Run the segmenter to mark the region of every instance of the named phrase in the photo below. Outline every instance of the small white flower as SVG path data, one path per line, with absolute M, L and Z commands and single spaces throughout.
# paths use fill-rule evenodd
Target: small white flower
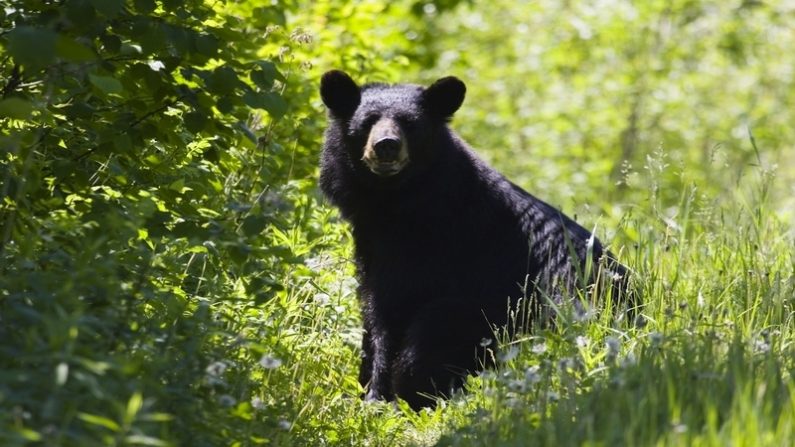
M 165 68 L 165 66 L 163 62 L 158 60 L 151 60 L 147 62 L 147 64 L 150 68 L 152 70 L 156 72 L 161 70 Z
M 285 419 L 280 419 L 278 423 L 279 428 L 280 428 L 283 430 L 289 430 L 292 428 L 292 424 L 288 421 Z
M 586 309 L 576 308 L 573 317 L 575 322 L 584 323 L 590 321 L 595 318 L 596 312 L 592 309 Z
M 266 369 L 275 369 L 279 367 L 283 364 L 282 360 L 278 358 L 271 355 L 265 355 L 260 359 L 259 364 Z
M 516 346 L 511 346 L 506 350 L 500 353 L 498 357 L 501 362 L 508 362 L 514 359 L 518 356 L 519 350 Z
M 225 362 L 221 361 L 216 361 L 207 366 L 205 371 L 208 376 L 215 378 L 219 377 L 223 375 L 228 366 Z
M 649 339 L 652 347 L 659 347 L 663 342 L 664 338 L 663 334 L 662 334 L 658 332 L 653 332 L 649 334 Z
M 265 402 L 260 398 L 260 397 L 256 396 L 251 399 L 251 406 L 255 409 L 260 410 L 265 408 L 266 406 Z
M 575 340 L 575 343 L 577 347 L 581 349 L 585 348 L 590 344 L 590 340 L 587 337 L 583 336 L 577 336 Z
M 306 258 L 305 260 L 305 264 L 308 268 L 314 272 L 319 272 L 330 267 L 333 261 L 331 257 L 324 253 L 314 257 Z
M 485 370 L 479 373 L 479 375 L 484 381 L 493 380 L 497 378 L 496 374 L 491 370 Z
M 324 293 L 317 293 L 313 298 L 316 304 L 321 305 L 319 306 L 324 306 L 328 305 L 330 301 L 330 297 L 328 294 Z
M 559 400 L 559 395 L 558 393 L 553 391 L 549 391 L 547 394 L 547 397 L 549 401 L 556 402 Z
M 569 357 L 563 357 L 565 358 L 561 358 L 558 362 L 558 369 L 562 372 L 566 372 L 575 368 L 576 364 L 575 360 Z
M 761 354 L 768 353 L 770 350 L 770 344 L 765 341 L 765 340 L 761 338 L 757 338 L 754 342 L 754 344 L 753 349 L 755 353 Z
M 522 380 L 511 380 L 508 384 L 509 389 L 520 393 L 524 393 L 526 390 L 527 386 L 527 382 L 526 382 Z
M 531 350 L 534 354 L 538 354 L 538 355 L 542 354 L 546 352 L 547 348 L 546 344 L 543 341 L 532 346 Z
M 525 372 L 525 380 L 529 385 L 534 385 L 540 382 L 542 378 L 539 372 L 540 368 L 537 364 L 533 366 L 528 368 Z
M 481 347 L 489 347 L 492 343 L 492 339 L 484 337 L 484 338 L 481 339 L 480 343 L 479 343 Z
M 617 355 L 620 349 L 621 341 L 616 337 L 611 336 L 606 338 L 605 343 L 608 354 Z
M 606 360 L 610 363 L 614 363 L 617 358 L 620 351 L 620 346 L 621 344 L 619 339 L 611 336 L 605 340 L 606 352 Z

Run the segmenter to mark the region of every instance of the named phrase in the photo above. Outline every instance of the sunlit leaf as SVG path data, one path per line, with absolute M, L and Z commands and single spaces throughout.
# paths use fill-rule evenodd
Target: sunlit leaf
M 120 430 L 119 424 L 114 421 L 103 416 L 81 412 L 77 414 L 78 418 L 90 424 L 100 426 L 106 428 L 115 432 Z
M 122 84 L 116 79 L 112 77 L 89 74 L 89 78 L 91 83 L 101 91 L 106 94 L 114 94 L 121 93 L 123 90 Z
M 56 41 L 56 54 L 60 57 L 72 61 L 78 62 L 92 60 L 96 58 L 95 54 L 90 49 L 74 40 L 63 36 L 59 36 Z

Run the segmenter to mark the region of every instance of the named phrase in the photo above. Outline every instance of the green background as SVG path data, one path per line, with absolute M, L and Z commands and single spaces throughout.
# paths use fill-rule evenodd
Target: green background
M 795 441 L 795 261 L 793 257 L 795 142 L 795 5 L 790 1 L 415 1 L 7 0 L 0 11 L 0 439 L 2 445 L 792 445 Z M 503 342 L 499 369 L 469 380 L 469 392 L 417 415 L 402 404 L 362 404 L 356 376 L 361 335 L 348 229 L 317 191 L 317 165 L 326 115 L 316 90 L 323 71 L 343 68 L 358 81 L 427 83 L 451 74 L 467 82 L 467 99 L 451 125 L 486 159 L 515 182 L 592 228 L 634 272 L 633 280 L 647 306 L 635 320 L 607 312 L 560 318 L 557 326 Z

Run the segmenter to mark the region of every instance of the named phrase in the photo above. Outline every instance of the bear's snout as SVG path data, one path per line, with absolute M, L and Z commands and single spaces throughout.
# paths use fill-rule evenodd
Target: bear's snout
M 409 158 L 406 141 L 398 123 L 393 119 L 384 117 L 377 121 L 371 129 L 362 159 L 370 170 L 372 172 L 380 176 L 389 176 L 397 174 L 408 164 Z
M 402 144 L 400 138 L 390 137 L 384 137 L 376 142 L 374 145 L 374 150 L 378 159 L 379 160 L 385 162 L 397 161 Z

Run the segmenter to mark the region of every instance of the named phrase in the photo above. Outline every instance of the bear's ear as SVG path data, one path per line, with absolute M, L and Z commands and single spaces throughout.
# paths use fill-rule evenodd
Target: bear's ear
M 450 76 L 439 79 L 426 89 L 423 93 L 423 106 L 430 112 L 438 116 L 445 118 L 451 117 L 459 108 L 462 104 L 466 93 L 466 85 L 456 77 Z
M 320 92 L 322 100 L 334 116 L 351 117 L 360 103 L 361 93 L 359 86 L 344 72 L 337 70 L 333 70 L 325 73 L 321 79 Z

